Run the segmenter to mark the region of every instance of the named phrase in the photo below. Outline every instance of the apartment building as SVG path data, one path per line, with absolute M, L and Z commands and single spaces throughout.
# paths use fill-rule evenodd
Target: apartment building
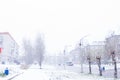
M 17 62 L 18 56 L 18 50 L 19 46 L 18 45 L 11 35 L 7 32 L 0 32 L 0 63 L 5 64 L 13 63 Z

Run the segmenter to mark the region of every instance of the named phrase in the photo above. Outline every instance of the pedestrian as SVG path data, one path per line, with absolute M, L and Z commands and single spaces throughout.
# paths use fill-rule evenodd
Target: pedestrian
M 105 67 L 103 65 L 103 71 L 105 71 Z

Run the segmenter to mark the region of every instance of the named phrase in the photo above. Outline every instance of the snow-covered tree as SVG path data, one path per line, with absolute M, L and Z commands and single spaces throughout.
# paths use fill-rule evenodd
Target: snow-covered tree
M 23 56 L 25 64 L 29 65 L 33 63 L 33 49 L 32 45 L 30 41 L 26 39 L 24 39 L 23 42 L 24 55 L 24 58 Z
M 38 63 L 40 67 L 41 70 L 42 63 L 44 58 L 45 49 L 44 40 L 41 34 L 38 34 L 36 39 L 35 42 L 35 58 Z

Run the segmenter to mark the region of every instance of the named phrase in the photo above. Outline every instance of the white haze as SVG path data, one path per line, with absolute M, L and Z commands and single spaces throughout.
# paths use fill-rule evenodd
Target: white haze
M 120 30 L 120 1 L 118 0 L 1 0 L 0 3 L 0 31 L 3 32 L 10 32 L 10 33 L 19 45 L 20 45 L 23 38 L 26 37 L 31 39 L 34 40 L 36 34 L 40 32 L 44 35 L 46 47 L 47 52 L 54 53 L 56 53 L 62 51 L 66 45 L 71 45 L 73 46 L 77 44 L 82 37 L 88 35 L 85 39 L 89 41 L 100 40 L 104 40 L 104 39 L 110 32 L 114 31 L 119 34 Z

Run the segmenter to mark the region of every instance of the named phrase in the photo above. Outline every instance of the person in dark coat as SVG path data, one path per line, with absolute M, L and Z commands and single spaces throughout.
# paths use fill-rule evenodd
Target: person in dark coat
M 105 71 L 105 67 L 103 65 L 103 71 Z

